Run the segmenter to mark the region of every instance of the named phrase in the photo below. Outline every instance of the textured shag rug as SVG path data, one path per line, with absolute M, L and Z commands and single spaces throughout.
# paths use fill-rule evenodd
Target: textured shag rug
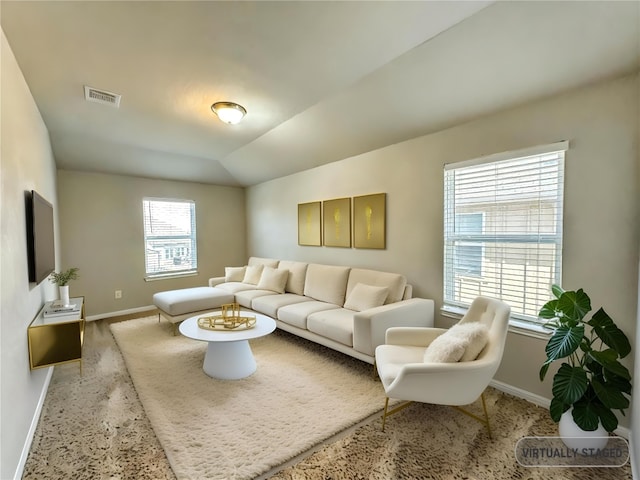
M 621 468 L 527 468 L 517 465 L 513 449 L 522 436 L 555 436 L 558 428 L 550 419 L 548 411 L 525 401 L 489 388 L 486 395 L 494 433 L 492 441 L 480 424 L 451 408 L 433 405 L 415 404 L 388 419 L 385 432 L 381 431 L 380 417 L 376 415 L 347 430 L 337 438 L 319 444 L 292 460 L 271 470 L 257 478 L 279 480 L 459 480 L 526 480 L 632 480 L 630 463 Z M 96 480 L 176 480 L 174 475 L 136 393 L 119 350 L 105 321 L 101 320 L 86 325 L 82 376 L 77 363 L 56 366 L 24 470 L 23 480 Z M 344 355 L 277 330 L 273 335 L 281 336 L 297 346 L 299 355 L 312 351 L 369 369 L 367 365 Z M 171 326 L 163 321 L 167 336 L 171 336 Z M 299 433 L 283 426 L 290 437 Z M 181 402 L 183 395 L 171 400 Z M 286 409 L 290 403 L 286 402 L 281 408 Z
M 285 462 L 381 409 L 384 397 L 383 387 L 373 376 L 373 367 L 344 355 L 330 355 L 310 342 L 303 349 L 297 339 L 276 333 L 250 342 L 258 366 L 256 372 L 245 379 L 229 381 L 210 378 L 201 370 L 207 343 L 169 334 L 167 323 L 152 317 L 111 324 L 111 329 L 119 346 L 141 402 L 178 479 L 249 479 L 254 478 Z
M 22 476 L 22 480 L 59 480 L 63 479 L 84 480 L 176 480 L 165 454 L 154 433 L 134 388 L 119 350 L 106 323 L 102 321 L 86 323 L 84 340 L 82 375 L 77 362 L 56 366 L 47 393 Z

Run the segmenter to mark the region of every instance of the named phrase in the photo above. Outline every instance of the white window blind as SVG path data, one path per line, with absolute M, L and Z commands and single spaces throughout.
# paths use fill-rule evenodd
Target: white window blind
M 444 307 L 468 307 L 476 296 L 481 295 L 501 299 L 512 306 L 512 318 L 536 323 L 539 308 L 551 298 L 551 284 L 561 284 L 564 157 L 568 142 L 554 144 L 444 166 Z
M 159 277 L 195 273 L 197 269 L 195 202 L 188 200 L 180 200 L 145 198 L 143 204 L 145 255 L 146 277 Z

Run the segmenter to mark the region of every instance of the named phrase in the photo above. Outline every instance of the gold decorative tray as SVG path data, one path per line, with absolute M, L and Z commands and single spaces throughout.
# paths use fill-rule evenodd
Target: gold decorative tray
M 240 305 L 235 303 L 233 304 L 223 304 L 221 314 L 203 317 L 198 318 L 198 326 L 203 329 L 219 331 L 230 331 L 247 330 L 255 327 L 256 323 L 256 316 L 240 316 Z

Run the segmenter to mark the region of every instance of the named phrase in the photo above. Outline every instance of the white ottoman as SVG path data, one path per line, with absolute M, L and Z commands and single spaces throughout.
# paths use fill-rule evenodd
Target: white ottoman
M 192 288 L 180 289 L 155 293 L 153 296 L 153 303 L 160 311 L 160 316 L 165 318 L 174 325 L 174 334 L 177 333 L 177 324 L 192 316 L 219 308 L 223 304 L 234 303 L 234 295 L 221 289 L 213 287 L 194 287 Z

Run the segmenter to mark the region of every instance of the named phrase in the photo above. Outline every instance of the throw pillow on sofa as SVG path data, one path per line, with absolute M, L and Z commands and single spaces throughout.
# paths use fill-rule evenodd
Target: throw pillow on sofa
M 282 269 L 277 269 L 270 267 L 264 267 L 259 281 L 257 285 L 257 289 L 273 291 L 277 293 L 284 293 L 287 282 L 289 271 Z
M 246 270 L 245 266 L 241 267 L 225 267 L 225 282 L 242 282 L 244 278 Z
M 488 341 L 488 330 L 487 326 L 479 322 L 470 322 L 466 323 L 458 323 L 432 341 L 425 351 L 424 358 L 424 363 L 451 363 L 461 361 L 470 361 L 475 360 Z
M 256 265 L 254 266 L 247 266 L 245 274 L 242 281 L 244 283 L 256 285 L 259 283 L 264 266 L 262 265 Z
M 344 308 L 356 311 L 362 311 L 383 305 L 387 297 L 389 291 L 387 287 L 383 287 L 368 285 L 361 283 L 357 283 L 349 294 L 344 304 Z

